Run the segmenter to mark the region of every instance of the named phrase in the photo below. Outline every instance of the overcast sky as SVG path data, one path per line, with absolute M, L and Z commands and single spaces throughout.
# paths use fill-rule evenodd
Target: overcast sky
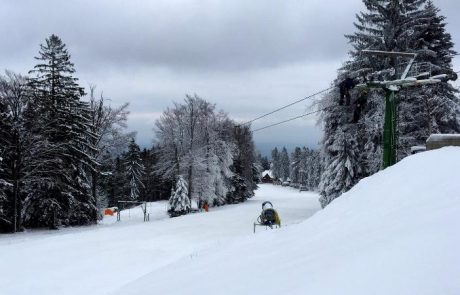
M 33 68 L 40 43 L 53 33 L 61 37 L 71 53 L 82 86 L 96 84 L 113 105 L 130 102 L 129 129 L 138 131 L 137 140 L 142 146 L 150 146 L 154 137 L 153 123 L 165 108 L 183 99 L 186 93 L 196 94 L 214 103 L 236 121 L 245 121 L 314 92 L 328 87 L 338 68 L 347 58 L 348 45 L 343 35 L 354 31 L 353 24 L 356 13 L 363 9 L 361 0 L 250 0 L 202 0 L 196 1 L 174 0 L 78 0 L 0 0 L 0 64 L 2 68 L 24 73 Z M 316 146 L 321 137 L 321 128 L 316 125 L 316 118 L 310 116 L 290 123 L 254 133 L 256 145 L 264 154 L 274 146 Z M 460 44 L 460 0 L 433 0 L 447 18 L 448 28 L 456 44 Z M 256 122 L 253 127 L 257 128 L 307 112 L 309 106 L 301 104 Z M 454 62 L 454 69 L 460 70 L 458 57 Z

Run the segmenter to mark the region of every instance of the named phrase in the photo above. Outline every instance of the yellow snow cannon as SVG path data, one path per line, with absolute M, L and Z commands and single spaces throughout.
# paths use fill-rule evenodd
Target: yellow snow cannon
M 254 234 L 255 232 L 256 226 L 266 226 L 264 227 L 269 228 L 273 229 L 276 225 L 277 228 L 281 227 L 281 221 L 279 215 L 275 209 L 273 207 L 272 203 L 268 201 L 264 201 L 262 205 L 262 211 L 258 218 L 256 222 L 254 222 Z

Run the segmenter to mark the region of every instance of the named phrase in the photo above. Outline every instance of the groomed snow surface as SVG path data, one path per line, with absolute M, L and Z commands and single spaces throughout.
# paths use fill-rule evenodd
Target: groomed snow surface
M 164 203 L 157 203 L 151 206 L 151 222 L 142 224 L 139 213 L 123 211 L 122 222 L 117 223 L 109 219 L 99 226 L 77 229 L 65 229 L 57 232 L 43 231 L 0 236 L 0 294 L 250 294 L 418 294 L 460 294 L 460 148 L 451 147 L 410 156 L 396 165 L 364 180 L 325 209 L 314 214 L 318 209 L 317 195 L 279 186 L 261 185 L 256 197 L 244 204 L 222 207 L 209 212 L 170 219 L 164 215 Z M 265 200 L 271 200 L 280 214 L 283 223 L 288 225 L 279 229 L 266 231 L 259 227 L 257 235 L 252 234 L 252 222 L 260 212 L 260 203 Z

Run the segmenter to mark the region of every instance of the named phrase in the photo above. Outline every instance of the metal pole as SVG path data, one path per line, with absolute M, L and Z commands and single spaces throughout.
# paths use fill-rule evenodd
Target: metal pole
M 395 90 L 386 90 L 385 107 L 385 114 L 384 131 L 383 138 L 384 142 L 383 161 L 383 167 L 384 169 L 396 163 L 396 113 Z

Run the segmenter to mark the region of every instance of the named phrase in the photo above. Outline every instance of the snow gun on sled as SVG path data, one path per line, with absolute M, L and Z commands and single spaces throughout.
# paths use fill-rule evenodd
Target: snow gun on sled
M 273 229 L 274 226 L 281 227 L 281 222 L 278 214 L 274 208 L 273 207 L 272 203 L 268 201 L 265 201 L 262 205 L 262 211 L 260 215 L 257 219 L 257 222 L 254 223 L 254 234 L 255 232 L 256 226 L 264 226 Z

